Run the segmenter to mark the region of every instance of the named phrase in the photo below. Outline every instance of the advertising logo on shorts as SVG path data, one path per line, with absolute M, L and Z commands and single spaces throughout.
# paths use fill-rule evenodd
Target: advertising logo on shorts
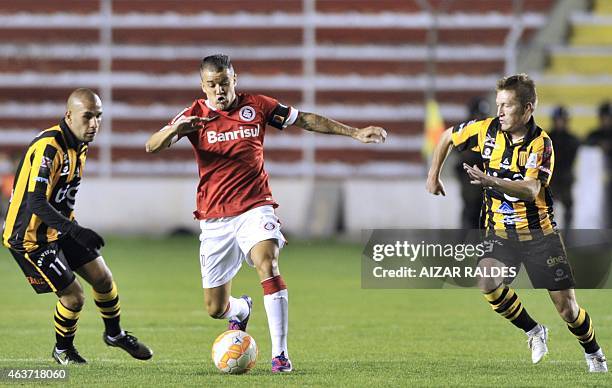
M 245 106 L 241 108 L 239 112 L 239 116 L 241 120 L 249 122 L 253 120 L 254 119 L 256 114 L 255 109 L 250 106 Z

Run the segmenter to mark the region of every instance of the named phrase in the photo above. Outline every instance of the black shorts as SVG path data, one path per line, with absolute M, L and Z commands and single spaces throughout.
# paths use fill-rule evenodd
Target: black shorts
M 9 249 L 14 258 L 20 266 L 28 281 L 38 294 L 61 291 L 68 286 L 74 281 L 75 277 L 74 271 L 83 265 L 94 260 L 101 255 L 97 252 L 84 247 L 68 236 L 57 241 L 52 242 L 34 251 L 27 253 Z
M 515 241 L 492 236 L 485 239 L 487 250 L 482 258 L 488 257 L 498 260 L 508 267 L 514 268 L 517 275 L 522 263 L 524 265 L 530 280 L 534 288 L 541 288 L 553 291 L 567 289 L 575 287 L 573 272 L 569 263 L 564 245 L 559 234 L 557 232 L 529 241 Z M 515 278 L 507 278 L 503 281 L 509 285 Z

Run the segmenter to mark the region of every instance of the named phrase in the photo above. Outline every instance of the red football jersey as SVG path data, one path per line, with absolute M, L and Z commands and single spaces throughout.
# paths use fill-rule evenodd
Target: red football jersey
M 197 210 L 193 213 L 197 219 L 204 219 L 235 216 L 255 207 L 266 205 L 278 206 L 272 197 L 267 174 L 264 168 L 263 147 L 266 124 L 281 129 L 293 124 L 299 111 L 291 107 L 281 104 L 275 99 L 267 96 L 238 93 L 236 106 L 227 111 L 218 111 L 208 105 L 205 99 L 195 100 L 192 105 L 181 112 L 169 123 L 172 124 L 182 116 L 219 117 L 207 123 L 202 130 L 186 135 L 192 144 L 199 172 L 199 180 L 197 196 Z

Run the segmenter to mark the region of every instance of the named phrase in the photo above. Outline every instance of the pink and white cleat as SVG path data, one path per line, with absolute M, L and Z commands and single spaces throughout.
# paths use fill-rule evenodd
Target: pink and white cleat
M 284 373 L 291 372 L 292 370 L 292 364 L 290 360 L 285 356 L 284 350 L 281 354 L 273 358 L 271 363 L 272 367 L 272 373 Z

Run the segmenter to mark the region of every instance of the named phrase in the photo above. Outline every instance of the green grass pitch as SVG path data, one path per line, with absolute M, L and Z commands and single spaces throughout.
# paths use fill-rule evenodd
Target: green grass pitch
M 525 337 L 520 331 L 492 312 L 477 290 L 369 290 L 360 288 L 360 246 L 330 241 L 308 242 L 292 241 L 281 253 L 280 267 L 289 288 L 290 312 L 290 352 L 295 371 L 287 375 L 271 375 L 269 366 L 270 346 L 261 288 L 254 270 L 244 265 L 234 282 L 234 295 L 251 294 L 256 305 L 248 328 L 260 347 L 258 364 L 251 373 L 239 376 L 220 375 L 209 358 L 212 341 L 226 328 L 226 322 L 211 319 L 204 312 L 198 261 L 198 242 L 196 238 L 182 237 L 170 239 L 109 238 L 103 255 L 115 275 L 121 297 L 123 326 L 152 347 L 156 354 L 149 362 L 136 361 L 120 350 L 107 347 L 101 340 L 102 324 L 88 288 L 86 305 L 81 316 L 76 344 L 90 364 L 70 367 L 69 385 L 137 386 L 455 386 L 612 386 L 612 374 L 592 375 L 587 373 L 581 349 L 558 317 L 544 290 L 518 290 L 529 313 L 550 328 L 549 356 L 539 365 L 532 365 Z M 49 356 L 54 342 L 52 315 L 55 299 L 53 295 L 36 296 L 6 249 L 0 251 L 0 312 L 0 368 L 34 368 L 56 366 Z M 600 344 L 612 355 L 612 292 L 608 290 L 578 290 L 578 300 L 592 315 Z

